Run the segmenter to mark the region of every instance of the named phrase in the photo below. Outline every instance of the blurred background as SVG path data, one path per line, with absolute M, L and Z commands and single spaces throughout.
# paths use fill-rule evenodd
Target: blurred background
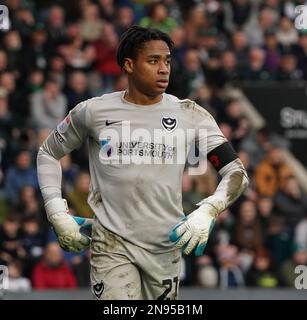
M 307 265 L 307 155 L 306 151 L 307 131 L 307 29 L 295 30 L 294 23 L 297 15 L 294 10 L 296 5 L 304 5 L 305 1 L 253 0 L 218 1 L 214 0 L 166 0 L 162 1 L 130 0 L 73 0 L 60 1 L 9 0 L 0 2 L 8 7 L 11 24 L 9 31 L 0 30 L 0 265 L 8 265 L 11 297 L 16 299 L 18 293 L 28 294 L 48 290 L 85 289 L 89 295 L 89 251 L 78 255 L 61 251 L 47 222 L 36 176 L 36 156 L 39 146 L 52 130 L 77 103 L 97 95 L 125 89 L 127 81 L 116 63 L 116 50 L 121 34 L 134 24 L 157 28 L 169 34 L 174 42 L 171 79 L 167 92 L 182 98 L 190 98 L 212 113 L 224 134 L 232 143 L 248 171 L 251 181 L 250 187 L 229 210 L 220 215 L 203 256 L 197 258 L 192 255 L 184 258 L 181 277 L 182 293 L 196 288 L 200 299 L 211 291 L 216 293 L 253 288 L 264 289 L 276 289 L 275 293 L 287 288 L 294 288 L 295 274 L 294 270 L 297 265 Z M 68 201 L 71 213 L 91 218 L 92 212 L 86 202 L 90 182 L 86 146 L 61 159 L 63 174 L 63 195 Z M 183 208 L 187 214 L 193 211 L 197 202 L 215 191 L 219 178 L 210 166 L 204 176 L 190 176 L 185 172 L 183 178 Z

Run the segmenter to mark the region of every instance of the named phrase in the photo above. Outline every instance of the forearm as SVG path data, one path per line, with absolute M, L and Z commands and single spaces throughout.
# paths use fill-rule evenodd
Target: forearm
M 62 198 L 61 185 L 62 172 L 61 168 L 60 161 L 50 154 L 44 144 L 39 150 L 37 158 L 37 165 L 38 179 L 41 191 L 45 205 L 49 201 L 55 198 Z
M 232 204 L 246 189 L 249 183 L 249 180 L 245 169 L 242 163 L 239 159 L 236 159 L 231 162 L 222 168 L 219 172 L 222 178 L 214 194 L 204 199 L 196 205 L 207 207 L 206 208 L 207 211 L 208 205 L 212 206 L 212 213 L 216 216 L 218 215 Z

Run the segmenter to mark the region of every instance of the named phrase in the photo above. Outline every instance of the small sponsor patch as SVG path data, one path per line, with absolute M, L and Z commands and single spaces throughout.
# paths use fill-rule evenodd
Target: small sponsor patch
M 69 126 L 71 121 L 70 116 L 69 114 L 57 127 L 58 132 L 61 133 L 65 133 L 67 130 Z

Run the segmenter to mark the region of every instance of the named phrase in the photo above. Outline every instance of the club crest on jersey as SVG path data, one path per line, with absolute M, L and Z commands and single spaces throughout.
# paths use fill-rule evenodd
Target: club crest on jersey
M 59 133 L 65 133 L 67 130 L 69 126 L 71 121 L 70 116 L 71 115 L 67 115 L 65 119 L 57 126 L 57 129 Z
M 163 128 L 169 132 L 170 132 L 174 131 L 177 126 L 177 119 L 168 117 L 169 118 L 163 117 L 161 120 L 161 124 Z
M 93 285 L 93 292 L 98 299 L 100 299 L 101 296 L 104 290 L 104 285 L 102 281 Z

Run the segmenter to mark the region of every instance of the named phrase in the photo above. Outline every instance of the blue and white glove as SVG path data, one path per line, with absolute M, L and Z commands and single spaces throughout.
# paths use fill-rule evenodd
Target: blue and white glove
M 68 251 L 74 252 L 78 252 L 89 247 L 91 240 L 90 236 L 92 225 L 93 219 L 78 217 L 68 214 L 68 208 L 66 200 L 61 198 L 56 198 L 49 201 L 45 204 L 45 208 L 47 213 L 48 220 L 50 221 L 57 236 L 59 244 L 63 250 Z
M 208 203 L 203 203 L 200 207 L 187 216 L 182 219 L 172 230 L 170 236 L 170 240 L 175 243 L 176 248 L 182 248 L 184 254 L 190 254 L 192 250 L 196 247 L 195 252 L 195 256 L 201 256 L 206 246 L 210 233 L 214 227 L 217 215 L 217 211 L 215 207 Z

